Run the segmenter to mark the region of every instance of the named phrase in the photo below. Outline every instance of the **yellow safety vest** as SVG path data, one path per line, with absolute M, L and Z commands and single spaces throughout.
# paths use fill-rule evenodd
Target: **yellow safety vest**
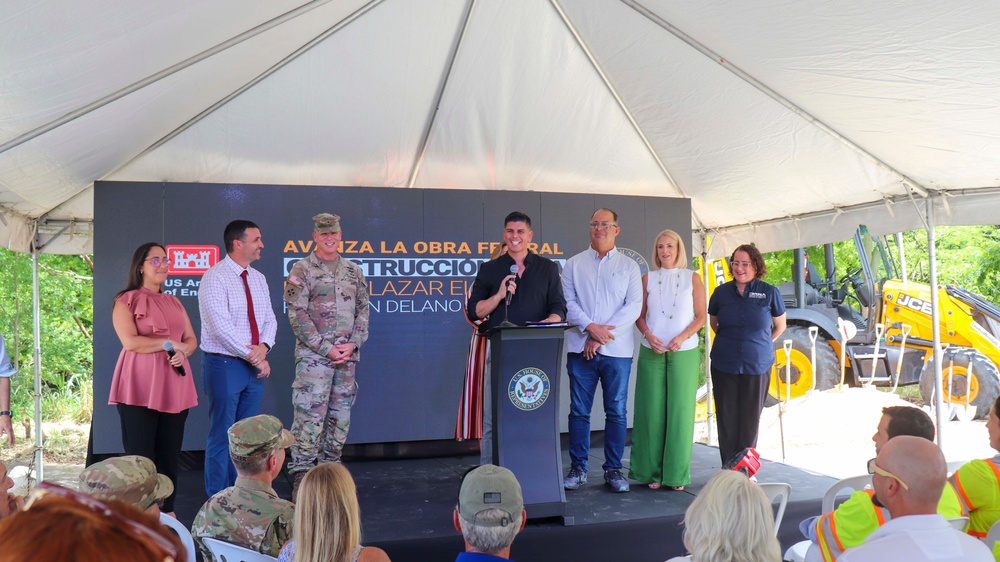
M 862 544 L 869 535 L 891 518 L 888 509 L 875 506 L 872 500 L 875 493 L 872 489 L 853 492 L 850 497 L 832 512 L 822 515 L 817 522 L 816 534 L 818 545 L 824 561 L 831 562 L 835 560 L 847 549 Z M 938 513 L 947 518 L 959 517 L 963 515 L 962 505 L 954 487 L 946 483 L 938 507 Z
M 989 529 L 1000 517 L 1000 455 L 991 459 L 973 460 L 963 466 L 952 475 L 950 481 L 959 494 L 963 509 L 971 519 L 967 530 L 968 534 L 981 538 L 985 537 Z

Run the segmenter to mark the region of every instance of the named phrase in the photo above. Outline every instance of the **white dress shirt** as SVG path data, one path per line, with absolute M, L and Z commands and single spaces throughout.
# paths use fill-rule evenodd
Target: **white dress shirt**
M 8 353 L 6 351 L 4 339 L 2 335 L 0 335 L 0 377 L 10 377 L 18 372 L 14 369 Z
M 636 262 L 613 247 L 601 260 L 597 251 L 591 247 L 567 260 L 562 275 L 563 292 L 567 303 L 567 321 L 574 326 L 567 331 L 567 350 L 572 353 L 581 353 L 589 336 L 584 329 L 591 323 L 616 326 L 613 331 L 614 339 L 599 348 L 598 353 L 609 357 L 630 358 L 634 355 L 634 323 L 638 319 L 642 306 L 642 290 L 640 269 Z
M 205 272 L 200 283 L 198 295 L 201 323 L 200 347 L 205 352 L 244 358 L 250 352 L 251 335 L 245 290 L 241 276 L 244 269 L 228 256 Z M 265 276 L 251 267 L 247 267 L 247 280 L 252 297 L 255 316 L 259 332 L 259 341 L 273 348 L 276 332 L 276 318 L 271 305 L 270 296 Z
M 911 515 L 891 519 L 870 535 L 863 544 L 847 550 L 838 558 L 838 562 L 882 562 L 891 561 L 922 562 L 926 561 L 943 562 L 993 562 L 994 558 L 990 550 L 978 539 L 955 529 L 939 514 Z

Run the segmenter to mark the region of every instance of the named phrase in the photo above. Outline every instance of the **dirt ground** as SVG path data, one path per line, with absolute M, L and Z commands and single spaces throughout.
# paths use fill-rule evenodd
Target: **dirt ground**
M 846 388 L 841 392 L 831 390 L 792 400 L 779 421 L 779 406 L 766 408 L 762 416 L 758 446 L 761 457 L 770 461 L 781 462 L 818 473 L 843 478 L 865 473 L 867 460 L 875 456 L 873 438 L 884 406 L 913 406 L 896 395 L 874 388 Z M 950 421 L 945 423 L 942 442 L 946 458 L 949 462 L 993 457 L 998 453 L 989 447 L 985 421 L 978 420 L 970 422 Z M 707 442 L 707 424 L 700 421 L 696 426 L 696 441 Z M 784 432 L 784 455 L 782 451 L 782 425 Z M 713 444 L 717 443 L 713 425 Z

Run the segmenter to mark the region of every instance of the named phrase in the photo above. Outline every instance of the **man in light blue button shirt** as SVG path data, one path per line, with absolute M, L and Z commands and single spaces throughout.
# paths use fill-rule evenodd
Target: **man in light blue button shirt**
M 618 251 L 614 241 L 620 230 L 617 214 L 609 209 L 598 209 L 590 220 L 591 247 L 567 260 L 562 275 L 563 292 L 567 303 L 567 321 L 574 326 L 567 333 L 567 367 L 570 381 L 569 448 L 572 465 L 564 480 L 564 487 L 571 491 L 587 483 L 588 459 L 590 444 L 590 415 L 598 382 L 602 387 L 606 419 L 604 480 L 616 492 L 629 492 L 629 483 L 622 473 L 622 459 L 627 427 L 626 410 L 628 383 L 634 352 L 633 326 L 642 309 L 641 272 L 635 261 Z

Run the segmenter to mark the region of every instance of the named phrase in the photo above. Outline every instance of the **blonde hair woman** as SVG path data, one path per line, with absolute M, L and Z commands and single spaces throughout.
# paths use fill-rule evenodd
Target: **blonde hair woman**
M 309 470 L 300 484 L 294 522 L 293 539 L 283 550 L 278 558 L 279 562 L 390 562 L 384 551 L 376 547 L 361 547 L 360 513 L 355 484 L 347 468 L 338 463 L 323 463 Z
M 698 274 L 687 267 L 688 262 L 684 244 L 677 232 L 667 229 L 659 233 L 655 239 L 652 260 L 654 267 L 643 278 L 643 307 L 635 326 L 643 333 L 637 367 L 634 413 L 633 442 L 629 477 L 656 489 L 665 486 L 673 490 L 683 490 L 690 481 L 690 468 L 694 428 L 696 395 L 699 381 L 700 353 L 697 334 L 706 322 L 706 293 L 704 284 Z
M 689 560 L 693 562 L 779 562 L 781 558 L 781 548 L 774 531 L 774 516 L 771 505 L 761 488 L 741 473 L 724 469 L 713 476 L 686 511 L 684 519 L 683 544 L 691 554 L 687 557 L 672 558 L 669 562 L 679 562 Z

